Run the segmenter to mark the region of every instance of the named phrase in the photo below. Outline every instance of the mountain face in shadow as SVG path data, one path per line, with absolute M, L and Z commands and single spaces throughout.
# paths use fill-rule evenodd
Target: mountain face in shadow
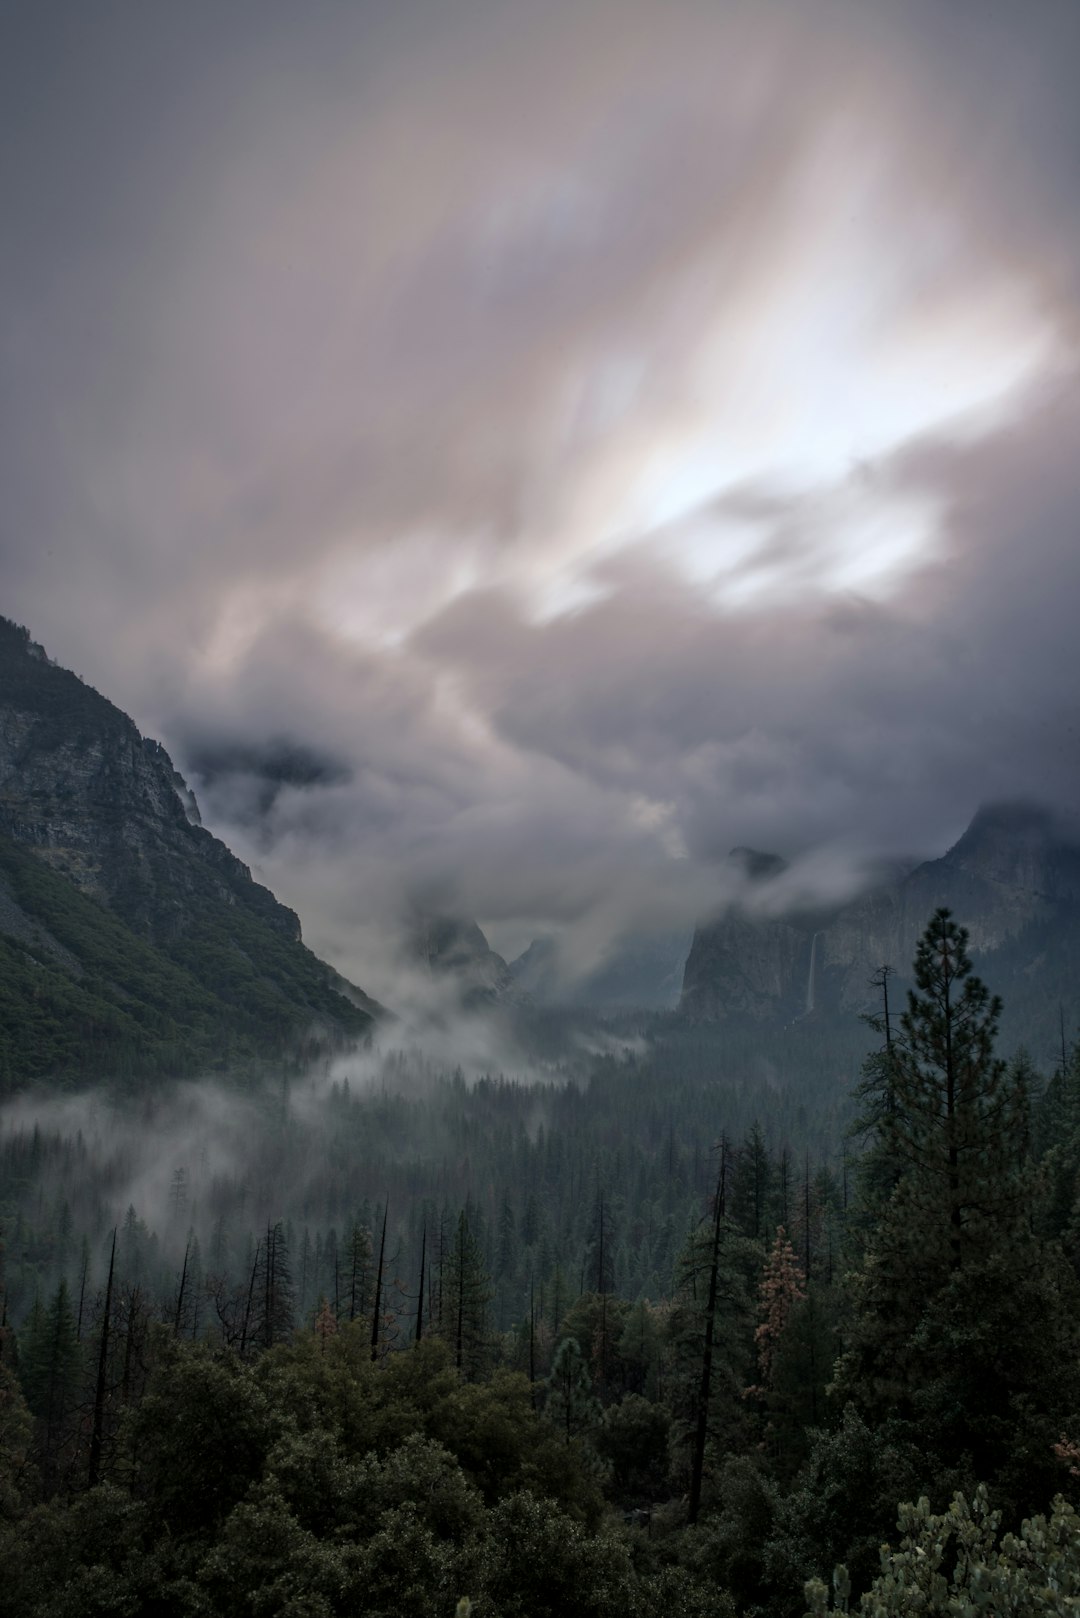
M 679 1010 L 692 1021 L 744 1018 L 777 1024 L 808 1017 L 855 1016 L 877 1003 L 871 980 L 884 964 L 896 971 L 900 988 L 907 977 L 918 940 L 935 908 L 946 905 L 968 930 L 977 970 L 1006 1001 L 1006 1010 L 1016 1027 L 1062 1002 L 1067 1009 L 1080 988 L 1080 831 L 1039 805 L 1013 803 L 984 806 L 949 851 L 831 911 L 762 918 L 745 906 L 697 928 L 686 966 Z M 775 868 L 758 864 L 757 878 L 765 881 Z
M 0 1073 L 10 1088 L 30 1078 L 117 1063 L 125 1070 L 178 1071 L 196 1061 L 218 1066 L 235 1056 L 281 1051 L 293 1038 L 353 1038 L 368 1031 L 378 1007 L 303 946 L 298 917 L 251 877 L 250 870 L 200 824 L 194 797 L 161 744 L 141 736 L 131 719 L 72 673 L 55 665 L 24 629 L 0 619 L 0 935 L 7 999 Z
M 520 998 L 506 960 L 491 948 L 476 920 L 450 915 L 421 914 L 414 917 L 407 933 L 405 953 L 408 961 L 419 967 L 437 984 L 450 991 L 453 1000 L 465 1009 L 474 1010 Z

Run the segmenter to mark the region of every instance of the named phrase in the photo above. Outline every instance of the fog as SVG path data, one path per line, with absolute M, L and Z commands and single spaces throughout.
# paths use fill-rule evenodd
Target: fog
M 16 5 L 4 51 L 0 188 L 11 244 L 2 269 L 4 609 L 165 743 L 198 792 L 205 818 L 301 916 L 309 943 L 380 998 L 392 999 L 396 921 L 412 907 L 477 917 L 504 956 L 553 934 L 571 977 L 602 960 L 618 936 L 687 926 L 728 899 L 727 850 L 747 844 L 792 860 L 792 890 L 848 891 L 878 859 L 941 852 L 985 799 L 1032 796 L 1063 807 L 1079 801 L 1074 603 L 1080 593 L 1077 350 L 1077 8 L 1071 4 L 631 3 L 305 6 L 188 4 L 167 16 L 114 0 L 94 7 Z

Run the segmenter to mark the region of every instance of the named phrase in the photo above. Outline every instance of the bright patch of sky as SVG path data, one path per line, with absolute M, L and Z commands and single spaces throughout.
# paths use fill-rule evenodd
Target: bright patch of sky
M 973 281 L 968 221 L 950 209 L 949 196 L 905 189 L 894 157 L 866 142 L 859 130 L 842 124 L 825 131 L 796 179 L 768 209 L 755 250 L 734 273 L 706 257 L 672 278 L 640 332 L 573 358 L 551 404 L 549 429 L 535 432 L 534 499 L 526 505 L 519 532 L 496 542 L 491 534 L 405 534 L 358 556 L 346 547 L 322 570 L 314 608 L 337 632 L 386 647 L 401 643 L 420 624 L 478 585 L 509 590 L 533 623 L 586 610 L 613 590 L 612 563 L 636 553 L 688 584 L 719 610 L 764 610 L 797 596 L 854 592 L 883 600 L 943 549 L 942 514 L 930 499 L 898 494 L 873 469 L 910 443 L 937 435 L 969 440 L 997 425 L 1057 363 L 1058 337 L 1019 267 L 987 260 Z M 559 219 L 580 232 L 584 191 L 567 183 Z M 489 218 L 484 249 L 495 260 L 500 235 Z M 512 215 L 508 257 L 521 264 Z

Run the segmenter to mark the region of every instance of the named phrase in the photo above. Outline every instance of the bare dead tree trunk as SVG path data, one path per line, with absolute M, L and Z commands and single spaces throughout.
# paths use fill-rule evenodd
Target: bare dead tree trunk
M 465 1229 L 464 1212 L 459 1219 L 458 1243 L 459 1251 L 455 1354 L 455 1368 L 460 1372 L 463 1359 L 463 1319 L 464 1297 L 465 1243 Z
M 535 1318 L 534 1295 L 534 1281 L 530 1277 L 529 1330 L 529 1367 L 530 1397 L 531 1405 L 535 1409 L 536 1401 L 535 1378 Z
M 186 1244 L 174 1318 L 174 1336 L 179 1337 L 190 1249 L 190 1235 Z
M 107 1361 L 117 1228 L 114 1227 L 105 1295 L 95 1391 L 88 1471 L 88 1487 L 93 1489 L 99 1480 L 103 1434 L 104 1409 L 107 1377 Z
M 383 1274 L 388 1208 L 388 1198 L 384 1208 L 375 1290 L 372 1325 L 371 1346 L 371 1359 L 373 1363 L 377 1360 L 379 1336 L 380 1313 L 382 1305 Z
M 247 1342 L 259 1256 L 261 1248 L 261 1241 L 256 1246 L 255 1255 L 247 1295 L 240 1341 L 240 1357 L 244 1357 Z
M 705 1331 L 692 1462 L 688 1509 L 688 1523 L 696 1523 L 700 1510 L 712 1375 L 715 1315 L 720 1251 L 725 1206 L 727 1149 L 725 1136 L 720 1143 L 720 1167 L 716 1193 L 705 1319 Z
M 81 1337 L 83 1321 L 86 1285 L 88 1273 L 89 1252 L 88 1247 L 84 1244 L 76 1331 L 76 1341 L 81 1343 Z

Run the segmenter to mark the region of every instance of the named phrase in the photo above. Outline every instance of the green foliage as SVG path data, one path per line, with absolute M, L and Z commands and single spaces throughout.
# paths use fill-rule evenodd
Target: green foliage
M 1066 1486 L 1077 1422 L 1077 1286 L 1069 1235 L 1075 1223 L 1080 1089 L 1070 1068 L 1043 1097 L 1028 1064 L 1003 1070 L 993 1051 L 994 1004 L 971 980 L 960 933 L 938 916 L 888 1076 L 892 1104 L 878 1108 L 870 1150 L 886 1141 L 894 1166 L 853 1212 L 827 1166 L 768 1144 L 759 1128 L 725 1156 L 715 1204 L 702 1121 L 732 1097 L 721 1081 L 707 1094 L 675 1065 L 661 1110 L 648 1064 L 602 1062 L 590 1083 L 532 1088 L 389 1068 L 384 1088 L 329 1084 L 320 1107 L 291 1111 L 283 1084 L 246 1096 L 244 1166 L 232 1181 L 192 1159 L 161 1161 L 161 1184 L 180 1188 L 161 1217 L 131 1208 L 119 1234 L 101 1485 L 85 1492 L 86 1461 L 68 1472 L 26 1467 L 28 1421 L 35 1455 L 48 1460 L 50 1346 L 70 1341 L 73 1301 L 87 1275 L 84 1344 L 95 1343 L 117 1170 L 99 1169 L 87 1141 L 25 1128 L 0 1145 L 8 1274 L 33 1419 L 17 1397 L 6 1450 L 0 1377 L 0 1562 L 19 1565 L 4 1599 L 14 1618 L 70 1613 L 392 1615 L 454 1612 L 462 1598 L 493 1618 L 530 1614 L 790 1618 L 808 1578 L 839 1563 L 860 1591 L 878 1579 L 876 1612 L 906 1611 L 924 1569 L 924 1519 L 903 1518 L 910 1544 L 880 1560 L 901 1499 L 943 1500 L 983 1476 L 1006 1527 Z M 953 1579 L 963 1529 L 934 1518 L 940 1583 L 921 1593 L 958 1611 L 1011 1611 L 999 1557 L 1021 1555 L 981 1533 L 960 1583 Z M 377 1236 L 390 1205 L 379 1358 L 371 1360 L 372 1232 Z M 410 1347 L 421 1236 L 427 1231 L 424 1340 Z M 60 1402 L 55 1452 L 80 1443 L 79 1399 Z M 792 1233 L 765 1251 L 783 1210 Z M 711 1377 L 704 1378 L 707 1315 L 712 1314 Z
M 898 1551 L 884 1545 L 880 1554 L 881 1572 L 861 1599 L 859 1610 L 871 1618 L 905 1618 L 917 1612 L 931 1618 L 977 1618 L 990 1613 L 996 1618 L 1037 1618 L 1041 1614 L 1059 1616 L 1080 1610 L 1080 1522 L 1073 1507 L 1058 1495 L 1049 1515 L 1025 1519 L 1018 1532 L 999 1535 L 1000 1513 L 990 1510 L 986 1488 L 980 1484 L 970 1505 L 959 1491 L 946 1512 L 934 1515 L 926 1498 L 900 1507 L 898 1525 L 903 1535 Z M 829 1608 L 827 1587 L 817 1578 L 806 1583 L 807 1618 L 839 1618 L 848 1612 L 851 1583 L 847 1569 L 841 1564 L 834 1572 L 833 1585 L 839 1604 Z
M 871 1423 L 894 1422 L 930 1457 L 938 1478 L 982 1476 L 1003 1489 L 1017 1509 L 1050 1492 L 1053 1413 L 1072 1408 L 1071 1372 L 1077 1351 L 1077 1293 L 1056 1252 L 1034 1234 L 1035 1183 L 1025 1146 L 1030 1136 L 1027 1077 L 1016 1066 L 1009 1072 L 993 1051 L 999 1006 L 971 972 L 966 933 L 939 910 L 920 943 L 916 964 L 917 992 L 912 992 L 890 1058 L 891 1103 L 879 1125 L 899 1178 L 867 1234 L 862 1263 L 852 1282 L 846 1349 L 835 1376 L 840 1397 L 853 1399 Z
M 664 1405 L 653 1402 L 637 1394 L 629 1393 L 619 1403 L 608 1406 L 593 1436 L 593 1445 L 610 1470 L 610 1494 L 624 1506 L 644 1506 L 663 1497 L 666 1490 L 671 1413 Z
M 183 937 L 155 943 L 11 839 L 0 836 L 0 882 L 53 947 L 0 933 L 0 1087 L 13 1091 L 45 1077 L 75 1081 L 104 1070 L 130 1076 L 178 1075 L 278 1053 L 315 1019 L 354 1035 L 365 1033 L 371 1021 L 331 987 L 328 969 L 301 944 L 284 937 L 259 916 L 208 897 L 192 896 L 190 929 Z
M 592 1392 L 592 1380 L 577 1338 L 570 1336 L 563 1339 L 556 1349 L 548 1382 L 545 1414 L 563 1435 L 566 1444 L 595 1425 L 600 1416 L 600 1404 Z
M 591 1533 L 552 1505 L 524 1492 L 503 1500 L 492 1514 L 492 1537 L 504 1549 L 490 1567 L 489 1584 L 495 1610 L 505 1618 L 561 1618 L 568 1613 L 585 1618 L 622 1618 L 651 1610 L 641 1602 L 650 1592 L 641 1590 L 627 1545 L 611 1532 Z
M 627 1301 L 612 1294 L 587 1291 L 577 1298 L 564 1315 L 560 1330 L 563 1336 L 574 1337 L 598 1394 L 605 1398 L 617 1398 L 630 1387 L 640 1368 L 624 1357 L 622 1347 L 631 1310 Z M 631 1344 L 631 1354 L 639 1350 L 640 1344 Z
M 160 1611 L 203 1618 L 240 1614 L 405 1615 L 451 1612 L 464 1589 L 479 1610 L 504 1615 L 556 1613 L 583 1618 L 644 1618 L 663 1596 L 688 1615 L 708 1612 L 704 1591 L 689 1573 L 638 1571 L 627 1538 L 601 1525 L 599 1500 L 575 1445 L 568 1447 L 531 1408 L 527 1381 L 506 1372 L 487 1385 L 465 1384 L 449 1364 L 445 1344 L 427 1341 L 376 1366 L 364 1352 L 363 1331 L 347 1324 L 325 1342 L 305 1331 L 252 1364 L 158 1334 L 150 1390 L 129 1419 L 124 1448 L 135 1467 L 123 1491 L 106 1482 L 68 1502 L 59 1499 L 23 1515 L 16 1532 L 0 1528 L 0 1560 L 19 1557 L 19 1571 L 5 1586 L 5 1618 L 41 1618 L 53 1614 Z
M 895 1518 L 896 1502 L 928 1484 L 925 1458 L 896 1425 L 872 1427 L 849 1404 L 835 1428 L 820 1430 L 813 1438 L 809 1455 L 788 1492 L 778 1499 L 762 1558 L 767 1581 L 789 1602 L 795 1601 L 807 1577 L 844 1559 L 858 1581 L 867 1583 L 876 1565 L 879 1547 Z
M 33 1416 L 37 1418 L 40 1463 L 51 1482 L 64 1467 L 63 1449 L 71 1447 L 68 1419 L 80 1388 L 80 1376 L 83 1364 L 66 1282 L 61 1281 L 47 1309 L 37 1301 L 19 1337 L 19 1374 L 26 1403 Z
M 33 1429 L 33 1420 L 14 1373 L 0 1358 L 0 1521 L 14 1519 L 20 1514 L 27 1485 L 31 1482 L 29 1458 Z
M 262 1472 L 268 1453 L 289 1423 L 281 1406 L 270 1399 L 255 1369 L 231 1354 L 202 1347 L 187 1348 L 169 1341 L 160 1346 L 160 1356 L 148 1391 L 133 1419 L 132 1446 L 137 1459 L 137 1487 L 152 1521 L 180 1536 L 207 1531 L 219 1525 Z
M 714 1237 L 718 1238 L 716 1292 L 712 1326 L 711 1366 L 706 1424 L 706 1484 L 725 1454 L 746 1448 L 750 1413 L 744 1394 L 750 1382 L 753 1359 L 754 1312 L 751 1298 L 762 1257 L 758 1244 L 741 1235 L 729 1217 L 721 1216 L 717 1232 L 711 1219 L 690 1234 L 677 1260 L 673 1305 L 667 1322 L 672 1356 L 668 1398 L 673 1412 L 672 1443 L 674 1474 L 684 1488 L 689 1477 L 701 1397 L 702 1369 L 707 1340 L 709 1283 Z
M 441 1253 L 438 1279 L 439 1293 L 438 1330 L 452 1350 L 455 1367 L 467 1376 L 477 1377 L 490 1365 L 491 1333 L 489 1313 L 491 1286 L 480 1241 L 475 1228 L 475 1214 L 467 1207 L 459 1213 L 452 1240 Z

